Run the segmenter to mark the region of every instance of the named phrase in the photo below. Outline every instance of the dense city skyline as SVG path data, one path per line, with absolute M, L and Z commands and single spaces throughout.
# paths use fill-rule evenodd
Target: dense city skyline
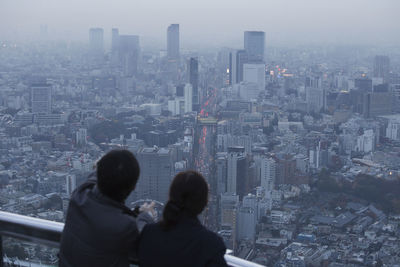
M 87 41 L 87 27 L 103 27 L 109 44 L 110 29 L 115 27 L 129 34 L 141 35 L 144 44 L 163 46 L 165 42 L 165 26 L 178 22 L 181 26 L 182 48 L 195 48 L 201 46 L 239 46 L 241 42 L 241 32 L 248 30 L 265 30 L 269 44 L 325 44 L 330 43 L 339 44 L 398 45 L 400 41 L 398 34 L 399 19 L 396 12 L 400 7 L 400 2 L 393 0 L 373 1 L 375 0 L 329 1 L 308 0 L 304 1 L 249 1 L 245 2 L 233 1 L 203 1 L 199 2 L 185 1 L 112 1 L 79 1 L 21 0 L 15 1 L 5 0 L 0 3 L 0 13 L 2 20 L 0 27 L 0 34 L 7 39 L 30 40 L 38 36 L 40 25 L 47 25 L 49 37 L 56 39 Z
M 57 238 L 68 219 L 69 205 L 81 190 L 96 169 L 100 158 L 111 150 L 126 149 L 136 157 L 140 166 L 139 182 L 131 193 L 124 193 L 124 205 L 138 213 L 140 204 L 156 202 L 154 217 L 158 221 L 171 202 L 174 209 L 186 212 L 186 206 L 170 196 L 168 191 L 175 176 L 188 170 L 201 172 L 209 186 L 208 203 L 202 213 L 195 213 L 200 223 L 219 237 L 228 250 L 225 259 L 243 262 L 236 266 L 246 266 L 250 262 L 272 267 L 297 266 L 303 267 L 396 266 L 400 261 L 400 46 L 398 11 L 400 0 L 268 1 L 209 1 L 192 3 L 177 1 L 109 1 L 3 0 L 0 5 L 0 72 L 0 240 L 3 246 L 3 262 L 10 263 L 24 261 L 25 266 L 37 261 L 52 266 L 58 263 L 58 249 L 9 238 L 2 226 L 15 224 L 14 217 L 25 224 L 21 235 L 29 240 L 37 231 L 27 231 L 33 218 L 41 218 L 45 229 L 52 220 L 58 222 L 52 233 Z M 10 228 L 10 235 L 19 237 L 18 229 Z M 37 239 L 47 245 L 48 235 Z

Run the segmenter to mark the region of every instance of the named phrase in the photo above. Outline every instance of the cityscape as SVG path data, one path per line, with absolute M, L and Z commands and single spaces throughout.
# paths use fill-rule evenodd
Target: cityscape
M 185 37 L 184 24 L 173 23 L 159 26 L 164 32 L 164 46 L 155 48 L 142 44 L 142 36 L 129 33 L 119 28 L 94 26 L 85 30 L 87 38 L 81 42 L 56 40 L 51 38 L 50 25 L 42 24 L 37 30 L 37 40 L 26 42 L 0 38 L 0 210 L 52 221 L 64 222 L 71 193 L 95 170 L 96 162 L 111 149 L 127 149 L 135 155 L 140 165 L 140 176 L 137 186 L 125 203 L 132 209 L 141 203 L 155 201 L 159 216 L 168 198 L 168 190 L 174 175 L 188 169 L 201 172 L 209 184 L 210 196 L 207 208 L 200 216 L 201 223 L 222 237 L 226 246 L 236 257 L 265 266 L 283 267 L 290 266 L 400 266 L 400 45 L 311 44 L 271 45 L 270 34 L 261 27 L 237 32 L 241 46 L 189 49 L 181 44 Z M 56 248 L 3 237 L 3 261 L 10 266 L 56 266 L 58 261 Z

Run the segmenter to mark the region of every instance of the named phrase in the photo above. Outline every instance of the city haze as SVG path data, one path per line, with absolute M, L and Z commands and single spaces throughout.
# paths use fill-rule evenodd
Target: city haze
M 400 2 L 395 0 L 375 1 L 371 0 L 331 1 L 311 0 L 301 1 L 235 1 L 222 0 L 218 1 L 180 1 L 176 0 L 168 1 L 151 0 L 147 1 L 133 1 L 120 0 L 114 1 L 96 0 L 81 1 L 39 0 L 34 1 L 28 0 L 3 0 L 0 4 L 0 36 L 9 40 L 20 40 L 33 39 L 39 35 L 40 25 L 47 25 L 49 38 L 79 41 L 87 41 L 88 27 L 101 27 L 105 29 L 106 40 L 110 39 L 110 29 L 117 26 L 124 33 L 141 35 L 144 44 L 150 43 L 156 46 L 164 47 L 165 41 L 165 28 L 172 23 L 179 23 L 181 27 L 183 49 L 201 45 L 216 46 L 242 46 L 242 31 L 247 30 L 264 30 L 269 44 L 287 45 L 300 44 L 341 44 L 396 45 L 400 43 L 399 30 L 399 18 L 397 12 L 400 8 Z

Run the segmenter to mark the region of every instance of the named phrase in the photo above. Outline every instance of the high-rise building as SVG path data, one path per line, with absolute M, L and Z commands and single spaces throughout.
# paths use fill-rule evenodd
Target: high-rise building
M 104 52 L 104 32 L 102 28 L 91 28 L 89 31 L 89 41 L 90 53 L 96 56 L 102 56 Z
M 237 217 L 238 217 L 237 222 L 237 240 L 241 240 L 245 239 L 250 240 L 254 240 L 256 232 L 256 225 L 257 221 L 256 210 L 252 208 L 248 207 L 240 207 L 239 210 Z
M 191 84 L 186 84 L 184 88 L 184 111 L 185 113 L 192 112 L 193 110 L 193 88 Z
M 177 85 L 175 89 L 175 95 L 178 97 L 183 97 L 184 95 L 184 89 L 185 85 L 183 84 L 179 84 L 181 85 Z
M 118 28 L 113 28 L 112 31 L 112 38 L 111 51 L 114 53 L 118 52 L 119 46 L 119 32 Z
M 366 77 L 361 77 L 363 78 L 358 78 L 354 80 L 354 84 L 355 88 L 361 90 L 363 92 L 371 92 L 373 87 L 372 84 L 372 80 Z
M 248 56 L 249 61 L 252 62 L 264 62 L 264 58 L 265 38 L 265 33 L 261 31 L 245 31 L 244 34 L 244 48 Z
M 391 84 L 390 87 L 390 91 L 393 93 L 394 111 L 398 113 L 400 112 L 400 84 Z
M 172 160 L 172 150 L 168 148 L 161 148 L 154 147 L 150 148 L 143 148 L 139 150 L 137 156 L 141 169 L 141 176 L 135 191 L 138 199 L 152 199 L 164 202 L 167 200 L 169 187 L 171 182 L 174 171 L 174 164 Z
M 52 90 L 51 85 L 47 84 L 33 84 L 31 87 L 31 107 L 32 113 L 36 114 L 41 113 L 46 114 L 50 114 L 52 111 Z
M 235 248 L 236 242 L 237 230 L 236 232 L 237 226 L 237 215 L 239 207 L 239 196 L 235 194 L 229 193 L 225 193 L 220 195 L 220 213 L 219 211 L 220 221 L 219 219 L 220 228 L 225 231 L 230 233 L 228 240 L 224 240 L 228 248 L 233 249 Z
M 382 78 L 385 80 L 387 79 L 390 71 L 390 60 L 388 56 L 377 55 L 374 59 L 373 70 L 373 77 Z
M 222 84 L 223 86 L 232 84 L 232 49 L 226 48 L 222 48 L 218 53 L 217 60 L 217 64 L 218 70 L 222 75 Z
M 257 85 L 259 93 L 260 92 L 264 90 L 265 90 L 265 64 L 244 64 L 243 69 L 243 81 L 246 82 L 250 83 L 254 83 Z M 252 97 L 257 98 L 258 94 Z
M 216 156 L 216 163 L 215 161 L 216 167 L 216 173 L 217 187 L 217 191 L 218 195 L 225 193 L 227 190 L 226 185 L 227 187 L 227 158 L 228 156 L 226 152 L 218 152 Z
M 244 68 L 244 64 L 249 62 L 248 53 L 244 50 L 238 50 L 236 53 L 235 66 L 235 78 L 234 76 L 235 82 L 233 83 L 239 83 L 243 81 Z
M 80 128 L 76 133 L 76 144 L 82 146 L 86 145 L 87 143 L 87 129 L 83 128 Z
M 220 195 L 220 224 L 222 228 L 229 229 L 233 229 L 235 228 L 236 220 L 236 214 L 239 204 L 239 196 L 235 194 L 229 193 L 225 193 Z
M 261 186 L 264 188 L 266 192 L 270 192 L 274 189 L 276 174 L 276 163 L 274 159 L 265 157 L 261 159 Z
M 199 105 L 199 80 L 198 63 L 198 59 L 196 58 L 191 57 L 188 62 L 188 81 L 192 86 L 193 93 L 192 98 L 192 104 L 193 110 L 197 110 L 197 109 Z
M 168 59 L 172 59 L 177 60 L 179 59 L 179 24 L 172 24 L 168 27 L 167 32 L 167 55 Z
M 387 115 L 392 113 L 393 109 L 393 93 L 391 92 L 370 92 L 364 94 L 363 103 L 363 114 L 365 118 L 372 118 L 376 116 L 383 115 Z
M 276 185 L 283 184 L 297 184 L 296 177 L 296 159 L 290 154 L 277 154 L 275 159 L 276 161 L 276 176 L 275 183 Z
M 245 191 L 245 186 L 247 175 L 247 161 L 246 157 L 244 153 L 244 149 L 245 148 L 241 147 L 242 152 L 235 151 L 231 151 L 228 153 L 227 176 L 227 192 L 236 194 L 241 197 L 245 194 L 244 189 Z
M 168 101 L 168 110 L 171 112 L 172 116 L 180 115 L 185 113 L 185 101 L 183 97 L 176 97 L 175 99 L 171 100 Z
M 132 76 L 137 74 L 138 69 L 138 65 L 140 53 L 139 36 L 135 35 L 119 35 L 119 53 L 120 63 L 122 67 L 123 71 L 126 76 Z
M 321 80 L 320 77 L 307 77 L 305 83 L 305 88 L 307 107 L 307 111 L 310 112 L 314 112 L 318 113 L 322 110 L 326 108 L 326 91 L 322 86 Z
M 69 197 L 70 196 L 77 186 L 77 180 L 75 175 L 67 175 L 66 178 L 66 193 Z

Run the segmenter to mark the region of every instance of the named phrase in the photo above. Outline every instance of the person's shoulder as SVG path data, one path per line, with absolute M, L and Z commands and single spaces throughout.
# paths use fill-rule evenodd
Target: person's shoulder
M 84 197 L 92 190 L 93 190 L 97 183 L 97 179 L 95 173 L 93 172 L 88 175 L 87 179 L 84 183 L 80 185 L 72 192 L 71 197 L 71 201 L 80 201 L 82 197 Z
M 217 250 L 221 250 L 226 249 L 225 245 L 222 239 L 219 235 L 203 226 L 202 225 L 202 230 L 200 234 L 200 236 L 203 241 L 204 242 L 209 245 L 211 245 Z

